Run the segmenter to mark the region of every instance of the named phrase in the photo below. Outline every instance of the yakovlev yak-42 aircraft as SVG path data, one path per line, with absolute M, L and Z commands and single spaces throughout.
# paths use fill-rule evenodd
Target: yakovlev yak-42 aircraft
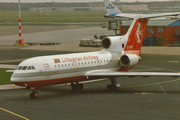
M 93 80 L 99 78 L 109 78 L 111 82 L 107 87 L 107 91 L 113 91 L 117 90 L 121 86 L 117 83 L 116 78 L 118 77 L 131 76 L 129 77 L 140 76 L 146 77 L 149 76 L 169 76 L 176 77 L 180 76 L 180 73 L 156 72 L 126 72 L 129 70 L 137 64 L 138 64 L 141 59 L 140 55 L 141 51 L 142 42 L 147 28 L 148 20 L 150 18 L 179 15 L 180 12 L 176 13 L 170 13 L 145 15 L 141 14 L 140 15 L 128 14 L 117 14 L 116 16 L 129 18 L 134 19 L 127 33 L 123 36 L 119 36 L 107 37 L 102 40 L 102 45 L 103 49 L 100 51 L 94 52 L 78 53 L 57 55 L 34 57 L 23 61 L 18 65 L 17 69 L 13 71 L 11 78 L 11 82 L 17 85 L 26 87 L 32 89 L 32 93 L 30 95 L 31 98 L 38 98 L 38 93 L 35 89 L 35 87 L 59 84 L 71 83 L 72 90 L 78 90 L 83 89 L 83 84 L 79 84 L 79 82 L 84 81 L 88 81 Z

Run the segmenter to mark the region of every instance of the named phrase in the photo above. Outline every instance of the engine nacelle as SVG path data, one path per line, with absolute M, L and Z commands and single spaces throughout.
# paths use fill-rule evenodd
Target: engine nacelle
M 102 46 L 103 48 L 108 50 L 111 51 L 122 51 L 123 47 L 122 49 L 122 45 L 124 47 L 125 46 L 123 42 L 124 42 L 121 38 L 120 36 L 115 36 L 113 37 L 107 37 L 102 40 Z
M 141 59 L 141 57 L 140 57 L 135 54 L 124 54 L 126 55 L 122 55 L 120 59 L 120 64 L 125 67 L 128 67 L 136 65 Z

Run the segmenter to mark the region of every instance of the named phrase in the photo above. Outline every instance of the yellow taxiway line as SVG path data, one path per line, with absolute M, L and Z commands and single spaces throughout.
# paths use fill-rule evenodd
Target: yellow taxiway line
M 0 110 L 4 111 L 18 117 L 23 119 L 26 120 L 31 120 L 29 119 L 15 113 L 5 109 L 1 108 L 0 109 Z

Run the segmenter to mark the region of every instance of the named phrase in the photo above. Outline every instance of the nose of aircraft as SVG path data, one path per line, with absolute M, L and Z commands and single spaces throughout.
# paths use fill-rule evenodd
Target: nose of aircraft
M 13 82 L 11 83 L 16 82 L 15 75 L 15 74 L 14 72 L 11 76 L 10 81 Z
M 18 77 L 17 73 L 13 73 L 10 79 L 10 80 L 13 84 L 20 85 L 21 85 L 21 82 L 19 78 Z

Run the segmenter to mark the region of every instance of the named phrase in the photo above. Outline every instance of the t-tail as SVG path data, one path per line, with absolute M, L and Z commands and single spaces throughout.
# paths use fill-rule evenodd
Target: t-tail
M 180 15 L 180 12 L 176 12 L 178 13 L 170 13 L 154 14 L 139 14 L 135 15 L 131 14 L 117 14 L 116 16 L 120 17 L 124 17 L 132 19 L 134 19 L 125 36 L 126 42 L 125 48 L 124 49 L 125 53 L 130 53 L 135 54 L 139 56 L 140 56 L 141 49 L 143 42 L 145 34 L 147 29 L 147 25 L 150 18 L 164 17 L 167 16 L 175 16 Z
M 141 53 L 141 49 L 143 41 L 147 28 L 148 20 L 151 18 L 161 17 L 168 16 L 175 16 L 180 15 L 180 12 L 176 13 L 172 13 L 154 14 L 136 14 L 138 15 L 130 14 L 118 14 L 115 16 L 119 17 L 123 17 L 133 19 L 133 21 L 126 34 L 127 35 L 121 36 L 107 37 L 103 39 L 102 43 L 102 47 L 107 50 L 113 53 L 113 55 L 119 55 L 120 59 L 120 63 L 122 67 L 118 70 L 121 71 L 127 71 L 133 67 L 137 64 L 138 64 L 141 59 L 140 55 Z

